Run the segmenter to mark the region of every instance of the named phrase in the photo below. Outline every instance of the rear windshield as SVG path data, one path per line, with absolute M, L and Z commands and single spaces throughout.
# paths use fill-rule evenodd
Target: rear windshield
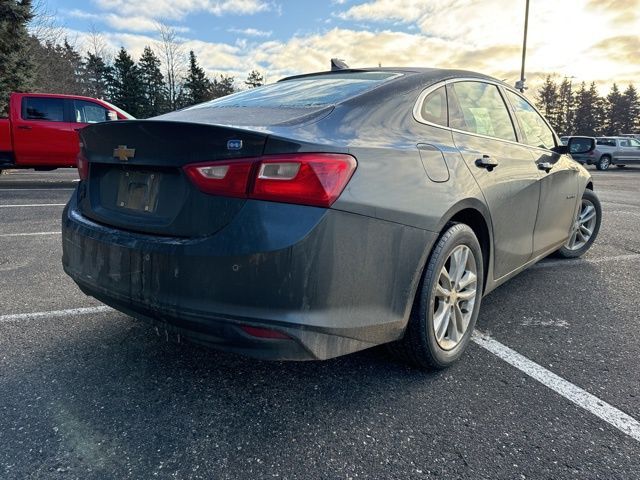
M 249 107 L 288 108 L 320 107 L 335 104 L 374 88 L 385 82 L 402 75 L 394 72 L 359 72 L 353 73 L 317 75 L 310 77 L 287 80 L 241 92 L 200 104 L 189 108 L 224 107 Z

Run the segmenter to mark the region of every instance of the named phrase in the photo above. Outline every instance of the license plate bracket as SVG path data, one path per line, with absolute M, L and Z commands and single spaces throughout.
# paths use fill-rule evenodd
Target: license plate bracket
M 124 170 L 120 174 L 118 193 L 116 203 L 118 207 L 143 213 L 155 213 L 158 201 L 159 184 L 161 179 L 161 174 L 155 172 Z

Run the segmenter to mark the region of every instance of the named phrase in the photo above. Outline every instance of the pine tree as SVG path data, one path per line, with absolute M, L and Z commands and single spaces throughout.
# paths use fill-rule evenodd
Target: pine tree
M 86 94 L 91 97 L 102 99 L 106 98 L 108 85 L 111 74 L 111 69 L 105 62 L 103 58 L 90 52 L 88 52 L 85 58 L 85 86 Z
M 183 86 L 184 92 L 184 101 L 186 105 L 194 105 L 211 99 L 212 82 L 207 77 L 202 67 L 198 65 L 196 57 L 193 51 L 189 51 L 189 70 Z
M 0 117 L 7 111 L 8 94 L 14 91 L 26 91 L 31 87 L 33 64 L 29 54 L 29 35 L 27 29 L 27 24 L 32 18 L 32 0 L 0 0 Z
M 110 101 L 114 104 L 136 117 L 142 114 L 143 89 L 138 68 L 129 53 L 122 47 L 115 59 L 113 64 L 112 73 L 109 84 Z
M 575 126 L 575 134 L 581 135 L 592 136 L 597 135 L 598 123 L 597 101 L 598 97 L 595 88 L 595 84 L 592 84 L 588 90 L 584 81 L 576 95 Z
M 261 86 L 265 84 L 264 76 L 259 72 L 253 69 L 249 74 L 246 81 L 244 82 L 249 88 L 253 88 Z
M 218 79 L 214 79 L 211 90 L 212 98 L 217 98 L 225 96 L 234 93 L 236 90 L 234 83 L 236 79 L 232 76 L 221 74 Z
M 556 122 L 557 128 L 557 133 L 562 136 L 565 135 L 569 135 L 574 133 L 574 125 L 575 95 L 572 88 L 572 81 L 566 77 L 560 85 L 558 90 L 559 94 L 558 107 Z
M 66 38 L 62 44 L 56 44 L 50 41 L 43 43 L 34 37 L 30 38 L 30 53 L 35 65 L 33 73 L 33 89 L 39 92 L 81 95 L 86 93 L 86 74 L 84 62 L 80 56 Z
M 640 130 L 640 105 L 637 91 L 634 86 L 630 84 L 622 95 L 622 103 L 624 108 L 625 114 L 621 123 L 621 131 L 618 133 L 638 133 Z
M 560 98 L 557 84 L 552 80 L 551 76 L 547 76 L 545 82 L 539 90 L 537 96 L 536 105 L 541 112 L 549 121 L 554 129 L 554 130 L 559 131 L 561 126 L 561 116 L 558 115 Z
M 619 90 L 618 86 L 614 83 L 610 92 L 606 98 L 606 104 L 604 126 L 604 131 L 606 135 L 618 135 L 622 130 L 622 122 L 623 124 L 625 114 L 622 95 Z
M 142 87 L 143 102 L 140 117 L 145 118 L 156 116 L 169 110 L 166 88 L 163 75 L 161 71 L 161 62 L 150 47 L 146 46 L 140 59 L 138 65 Z

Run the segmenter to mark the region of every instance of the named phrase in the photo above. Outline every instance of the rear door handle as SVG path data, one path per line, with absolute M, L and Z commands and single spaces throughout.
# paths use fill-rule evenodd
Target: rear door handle
M 537 164 L 539 170 L 543 170 L 548 173 L 553 167 L 553 164 L 549 162 L 542 162 Z
M 20 125 L 16 128 L 24 130 L 31 130 L 32 128 L 31 126 L 27 125 Z
M 494 159 L 488 155 L 483 155 L 482 158 L 478 158 L 475 163 L 478 167 L 487 169 L 490 172 L 499 165 L 498 161 Z

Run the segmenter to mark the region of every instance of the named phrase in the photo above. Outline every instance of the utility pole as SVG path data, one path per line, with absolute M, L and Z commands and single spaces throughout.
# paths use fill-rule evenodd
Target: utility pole
M 524 33 L 522 53 L 521 71 L 520 80 L 516 82 L 515 88 L 519 90 L 522 94 L 526 88 L 525 83 L 526 80 L 525 75 L 526 47 L 527 45 L 528 21 L 529 13 L 529 4 L 530 0 L 526 0 L 525 14 Z

